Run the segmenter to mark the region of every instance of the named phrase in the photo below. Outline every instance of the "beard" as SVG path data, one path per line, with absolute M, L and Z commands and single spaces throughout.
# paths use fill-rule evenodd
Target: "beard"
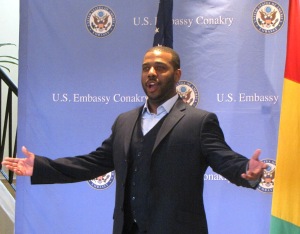
M 145 81 L 142 86 L 144 91 L 148 98 L 148 102 L 158 105 L 160 105 L 172 97 L 176 94 L 176 83 L 173 75 L 168 76 L 170 77 L 166 77 L 161 80 L 157 78 L 150 78 Z

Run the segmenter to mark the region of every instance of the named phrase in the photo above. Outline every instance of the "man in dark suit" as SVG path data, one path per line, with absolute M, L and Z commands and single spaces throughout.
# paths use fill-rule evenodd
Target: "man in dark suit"
M 52 160 L 45 157 L 35 155 L 23 147 L 22 151 L 27 157 L 23 159 L 16 159 L 8 158 L 2 163 L 19 175 L 31 176 L 31 184 L 68 183 L 93 179 L 114 169 L 117 179 L 113 234 L 141 233 L 156 234 L 197 234 L 208 233 L 207 225 L 203 201 L 203 176 L 208 166 L 238 186 L 255 188 L 266 165 L 258 159 L 261 150 L 256 150 L 250 160 L 234 151 L 227 145 L 215 114 L 194 108 L 184 103 L 176 93 L 176 84 L 180 79 L 181 75 L 179 55 L 171 49 L 166 47 L 154 47 L 147 51 L 143 59 L 141 83 L 148 98 L 144 106 L 122 114 L 116 120 L 112 128 L 111 136 L 103 142 L 101 146 L 89 154 L 80 156 L 63 158 Z

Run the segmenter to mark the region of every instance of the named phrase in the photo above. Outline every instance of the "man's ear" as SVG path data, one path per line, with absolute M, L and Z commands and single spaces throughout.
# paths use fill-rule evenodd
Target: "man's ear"
M 175 69 L 174 75 L 175 81 L 178 82 L 179 82 L 181 75 L 181 69 L 177 69 L 176 71 Z

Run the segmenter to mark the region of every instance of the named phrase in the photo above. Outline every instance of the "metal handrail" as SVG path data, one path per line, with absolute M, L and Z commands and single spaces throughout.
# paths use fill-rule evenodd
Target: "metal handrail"
M 10 157 L 16 157 L 17 133 L 14 140 L 13 137 L 13 129 L 12 122 L 13 108 L 12 103 L 13 93 L 17 98 L 18 94 L 18 89 L 16 86 L 2 70 L 0 67 L 0 76 L 1 80 L 0 85 L 0 96 L 2 99 L 2 85 L 3 81 L 4 83 L 7 87 L 7 97 L 6 101 L 5 112 L 3 112 L 4 118 L 2 115 L 2 103 L 1 101 L 0 110 L 0 120 L 2 124 L 2 120 L 3 122 L 3 130 L 1 125 L 0 123 L 0 162 L 2 162 L 4 156 L 4 152 L 7 147 L 8 149 L 8 153 Z M 13 185 L 14 173 L 10 170 L 7 176 L 7 174 L 3 169 L 2 171 L 2 166 L 0 163 L 0 171 L 4 177 L 15 191 L 16 190 L 16 188 L 14 184 Z M 7 134 L 8 136 L 8 141 L 7 138 Z

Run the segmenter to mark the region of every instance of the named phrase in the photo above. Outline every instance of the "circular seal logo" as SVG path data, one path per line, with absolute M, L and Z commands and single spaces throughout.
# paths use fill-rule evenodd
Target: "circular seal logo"
M 275 180 L 275 174 L 276 164 L 275 160 L 269 159 L 260 160 L 268 165 L 269 166 L 265 169 L 264 170 L 263 175 L 259 184 L 258 188 L 261 192 L 268 193 L 272 193 L 273 191 L 274 184 Z
M 275 33 L 281 29 L 283 25 L 284 21 L 284 13 L 280 5 L 272 1 L 265 1 L 258 4 L 258 6 L 254 9 L 253 14 L 253 23 L 256 29 L 260 32 L 266 34 L 270 34 Z
M 92 180 L 88 180 L 89 185 L 95 189 L 99 190 L 103 190 L 108 188 L 113 182 L 115 177 L 115 172 L 113 171 L 106 174 L 100 176 Z
M 116 18 L 114 12 L 109 8 L 105 6 L 101 5 L 100 5 L 91 9 L 88 13 L 86 19 L 86 25 L 89 32 L 95 36 L 100 37 L 105 37 L 112 33 L 112 32 L 115 28 L 116 24 Z
M 192 83 L 188 81 L 182 80 L 177 83 L 177 87 L 176 88 L 177 92 L 184 102 L 194 107 L 198 104 L 199 100 L 199 94 L 197 88 Z

